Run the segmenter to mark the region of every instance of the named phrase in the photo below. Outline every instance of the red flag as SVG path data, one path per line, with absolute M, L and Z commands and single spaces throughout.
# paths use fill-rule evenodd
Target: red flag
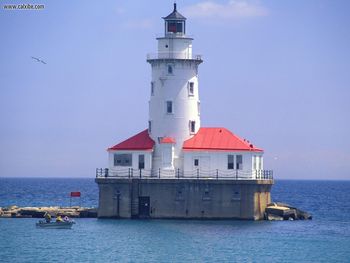
M 71 192 L 70 195 L 72 197 L 80 197 L 81 196 L 81 192 Z

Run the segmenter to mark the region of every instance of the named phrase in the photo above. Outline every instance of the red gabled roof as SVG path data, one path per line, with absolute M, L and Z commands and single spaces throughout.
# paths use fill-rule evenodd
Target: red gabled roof
M 235 135 L 230 131 L 225 128 L 200 128 L 198 132 L 195 136 L 190 139 L 186 140 L 183 145 L 183 150 L 188 151 L 216 150 L 233 151 L 254 151 L 259 152 L 264 151 L 256 147 L 247 141 L 244 140 Z
M 147 129 L 143 131 L 118 144 L 112 147 L 108 148 L 108 152 L 110 150 L 152 150 L 155 143 L 154 142 L 150 137 Z
M 175 144 L 176 142 L 174 138 L 170 137 L 165 137 L 161 139 L 160 143 L 165 144 Z

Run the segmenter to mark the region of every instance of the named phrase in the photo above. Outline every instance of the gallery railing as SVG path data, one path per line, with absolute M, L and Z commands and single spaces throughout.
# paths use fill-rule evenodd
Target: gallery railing
M 273 170 L 222 170 L 218 169 L 212 170 L 206 170 L 196 169 L 189 171 L 184 171 L 180 169 L 167 170 L 165 169 L 152 170 L 146 169 L 139 169 L 127 168 L 114 170 L 110 170 L 107 168 L 96 168 L 96 178 L 138 178 L 142 179 L 153 178 L 165 179 L 167 178 L 190 179 L 225 179 L 248 180 L 266 180 L 273 179 Z
M 165 52 L 151 53 L 147 54 L 147 60 L 166 59 L 176 59 L 191 60 L 195 60 L 202 61 L 202 55 L 196 54 L 192 54 L 192 52 L 185 52 L 187 51 L 179 52 L 175 52 L 167 51 L 169 52 Z

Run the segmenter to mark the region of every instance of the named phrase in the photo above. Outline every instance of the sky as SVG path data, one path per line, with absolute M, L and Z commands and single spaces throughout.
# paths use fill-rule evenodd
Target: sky
M 0 0 L 0 177 L 95 177 L 95 168 L 108 167 L 107 148 L 147 128 L 148 118 L 148 102 L 150 95 L 151 66 L 145 62 L 147 53 L 155 53 L 157 46 L 156 37 L 163 34 L 164 26 L 162 18 L 172 12 L 173 1 L 97 1 L 75 0 L 24 2 L 31 4 L 45 4 L 43 10 L 4 10 L 4 4 L 22 4 L 24 1 Z M 301 179 L 350 180 L 350 15 L 350 0 L 265 0 L 208 0 L 177 0 L 178 11 L 187 17 L 187 33 L 194 38 L 193 47 L 194 53 L 203 55 L 204 63 L 200 65 L 199 73 L 202 127 L 225 127 L 241 137 L 249 140 L 264 150 L 265 169 L 272 169 L 276 179 Z M 39 62 L 30 57 L 37 57 L 47 64 Z

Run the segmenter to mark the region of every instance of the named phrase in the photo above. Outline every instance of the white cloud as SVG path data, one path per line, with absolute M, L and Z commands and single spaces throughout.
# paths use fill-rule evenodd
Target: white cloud
M 141 19 L 139 20 L 132 20 L 126 21 L 126 22 L 122 24 L 122 27 L 130 29 L 148 29 L 153 27 L 153 21 L 150 19 Z
M 211 1 L 207 1 L 201 2 L 191 6 L 186 7 L 184 10 L 184 14 L 189 17 L 196 18 L 203 18 L 207 19 L 214 18 L 218 20 L 222 20 L 223 19 L 227 20 L 244 18 L 265 16 L 268 15 L 268 10 L 264 7 L 260 5 L 256 2 L 245 0 L 229 0 L 226 4 L 222 4 Z

